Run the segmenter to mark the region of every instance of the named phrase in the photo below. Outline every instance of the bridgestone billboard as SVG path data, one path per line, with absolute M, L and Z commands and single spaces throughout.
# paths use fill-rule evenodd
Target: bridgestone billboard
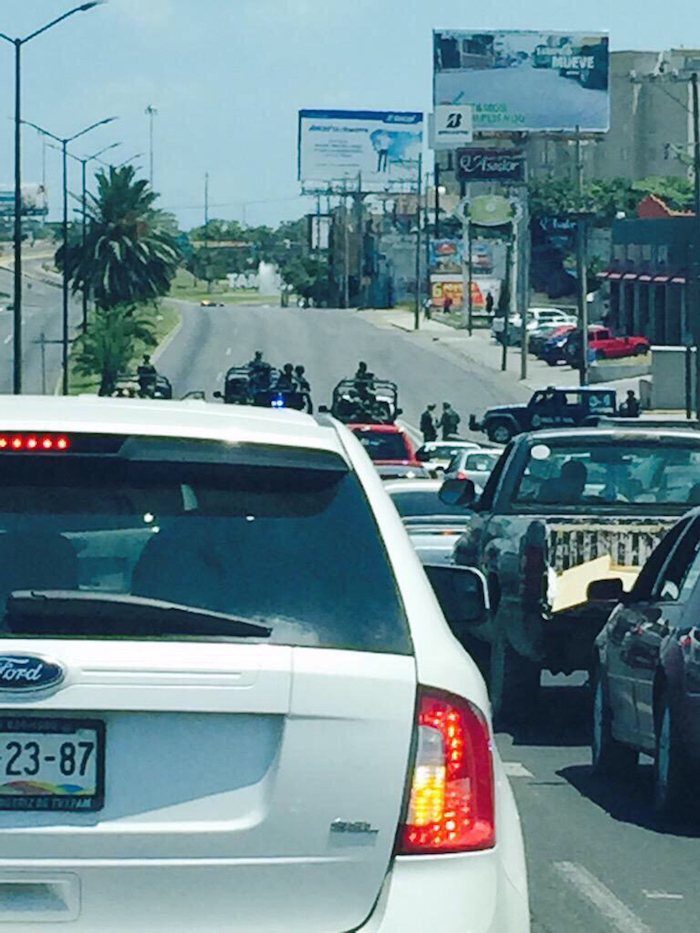
M 359 184 L 364 191 L 389 191 L 414 190 L 418 181 L 420 155 L 422 151 L 424 114 L 419 112 L 338 111 L 303 110 L 299 114 L 299 178 L 305 190 L 324 190 L 330 187 L 337 189 L 345 184 L 348 190 L 356 190 Z
M 473 129 L 478 133 L 528 131 L 601 132 L 609 130 L 610 116 L 609 81 L 609 39 L 604 33 L 562 33 L 530 31 L 460 31 L 441 30 L 434 32 L 434 106 L 468 104 L 473 107 Z

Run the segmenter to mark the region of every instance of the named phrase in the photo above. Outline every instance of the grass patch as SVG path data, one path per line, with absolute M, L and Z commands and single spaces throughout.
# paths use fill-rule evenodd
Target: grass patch
M 157 342 L 157 347 L 137 346 L 130 368 L 135 370 L 144 353 L 155 354 L 157 348 L 164 342 L 180 323 L 181 316 L 177 308 L 162 302 L 154 313 L 154 335 Z M 101 379 L 99 375 L 86 376 L 75 371 L 74 352 L 71 352 L 69 360 L 69 394 L 73 395 L 98 393 Z
M 172 283 L 169 297 L 173 298 L 198 302 L 204 299 L 209 299 L 221 301 L 227 304 L 255 304 L 259 305 L 273 303 L 279 300 L 279 296 L 268 296 L 262 295 L 256 290 L 230 290 L 227 283 L 221 281 L 213 282 L 209 291 L 206 282 L 195 280 L 191 274 L 183 269 L 179 269 Z

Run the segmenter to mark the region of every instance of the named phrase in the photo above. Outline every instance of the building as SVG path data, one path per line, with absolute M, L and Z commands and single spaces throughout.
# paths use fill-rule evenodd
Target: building
M 612 259 L 609 269 L 599 274 L 609 285 L 609 324 L 619 334 L 647 336 L 653 344 L 675 346 L 693 344 L 689 315 L 688 281 L 692 256 L 692 245 L 697 229 L 695 215 L 669 210 L 658 198 L 650 197 L 640 204 L 639 219 L 622 219 L 614 222 L 612 233 Z

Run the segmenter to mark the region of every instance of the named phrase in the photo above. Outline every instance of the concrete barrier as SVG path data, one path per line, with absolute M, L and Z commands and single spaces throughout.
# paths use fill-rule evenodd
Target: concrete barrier
M 589 366 L 589 382 L 593 384 L 606 383 L 618 380 L 635 378 L 649 375 L 652 369 L 652 355 L 623 358 L 618 360 L 602 360 L 592 362 Z

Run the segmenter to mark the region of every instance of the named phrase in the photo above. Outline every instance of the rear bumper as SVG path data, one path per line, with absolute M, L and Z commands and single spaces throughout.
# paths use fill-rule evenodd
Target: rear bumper
M 421 857 L 397 857 L 386 880 L 379 900 L 371 918 L 356 933 L 466 933 L 526 933 L 530 930 L 529 911 L 526 895 L 515 887 L 501 868 L 497 850 L 487 853 Z

